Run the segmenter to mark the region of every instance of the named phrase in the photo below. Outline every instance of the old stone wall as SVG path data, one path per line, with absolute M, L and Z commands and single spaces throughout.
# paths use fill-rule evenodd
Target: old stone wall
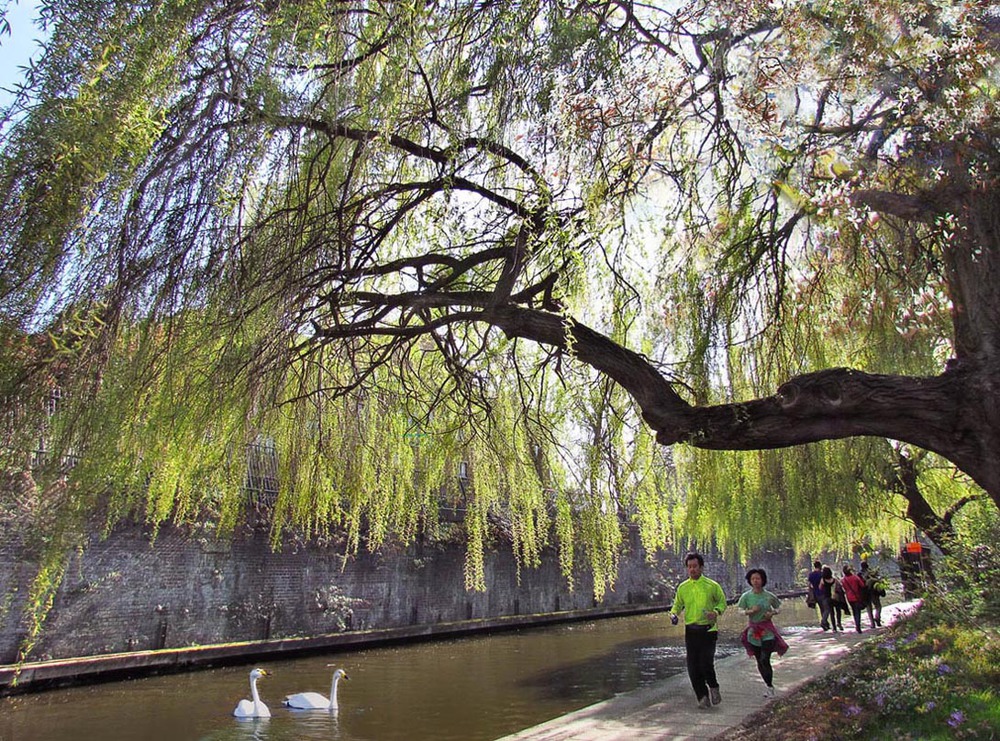
M 247 529 L 226 542 L 164 527 L 154 540 L 140 525 L 127 525 L 67 556 L 69 565 L 31 659 L 58 658 L 296 636 L 310 636 L 355 629 L 387 628 L 510 615 L 544 613 L 626 604 L 643 604 L 670 599 L 673 586 L 686 576 L 681 561 L 683 550 L 659 552 L 648 560 L 633 535 L 616 584 L 597 604 L 589 574 L 577 572 L 572 592 L 559 571 L 555 553 L 545 553 L 541 567 L 518 569 L 508 545 L 501 544 L 488 555 L 486 567 L 487 592 L 468 592 L 464 587 L 464 552 L 461 543 L 426 543 L 345 557 L 341 547 L 319 543 L 289 543 L 277 551 L 272 550 L 266 532 Z M 26 630 L 23 612 L 37 567 L 24 536 L 0 522 L 0 664 L 13 662 Z M 795 563 L 790 550 L 762 553 L 752 563 L 768 568 L 770 589 L 801 588 L 807 563 Z M 728 595 L 735 598 L 745 589 L 743 565 L 727 564 L 707 552 L 706 574 L 722 583 Z

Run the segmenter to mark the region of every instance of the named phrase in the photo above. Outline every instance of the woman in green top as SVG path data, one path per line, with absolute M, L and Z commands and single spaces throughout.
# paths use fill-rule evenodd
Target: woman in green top
M 766 572 L 758 567 L 747 571 L 746 579 L 752 588 L 743 593 L 736 606 L 749 618 L 749 624 L 743 635 L 743 641 L 748 651 L 755 657 L 758 670 L 766 685 L 764 696 L 774 697 L 773 678 L 773 671 L 770 661 L 772 653 L 777 652 L 781 655 L 785 651 L 779 648 L 779 641 L 784 645 L 771 619 L 779 612 L 780 600 L 772 593 L 764 589 L 767 582 Z

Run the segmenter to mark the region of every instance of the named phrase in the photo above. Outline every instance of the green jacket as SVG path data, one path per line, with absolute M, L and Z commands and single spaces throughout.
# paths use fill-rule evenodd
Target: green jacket
M 702 575 L 698 580 L 687 579 L 678 586 L 671 613 L 678 614 L 683 610 L 686 625 L 712 625 L 711 630 L 717 630 L 717 621 L 710 621 L 703 616 L 706 611 L 713 610 L 720 616 L 726 610 L 726 597 L 720 585 L 714 581 Z

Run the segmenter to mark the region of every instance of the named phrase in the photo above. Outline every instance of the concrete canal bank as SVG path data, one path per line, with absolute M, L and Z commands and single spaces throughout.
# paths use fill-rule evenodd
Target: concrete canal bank
M 337 543 L 289 541 L 274 551 L 266 531 L 249 529 L 225 541 L 164 527 L 154 539 L 138 525 L 119 528 L 104 539 L 95 535 L 84 547 L 66 554 L 66 568 L 39 638 L 21 672 L 22 680 L 56 676 L 60 661 L 82 660 L 75 665 L 86 672 L 134 671 L 141 667 L 176 667 L 199 661 L 243 660 L 272 651 L 299 651 L 385 640 L 444 635 L 588 615 L 631 614 L 662 603 L 684 576 L 680 553 L 666 550 L 648 556 L 632 532 L 613 588 L 596 600 L 591 575 L 580 567 L 574 574 L 572 590 L 559 568 L 557 554 L 546 552 L 538 568 L 519 568 L 508 544 L 497 541 L 485 558 L 486 592 L 466 591 L 462 540 L 419 541 L 406 548 L 388 548 L 347 558 Z M 14 665 L 29 629 L 25 609 L 39 565 L 28 536 L 0 521 L 0 665 Z M 801 587 L 806 563 L 797 563 L 789 550 L 761 553 L 754 564 L 766 566 L 775 590 Z M 724 585 L 728 594 L 738 595 L 743 589 L 743 568 L 707 554 L 706 573 Z

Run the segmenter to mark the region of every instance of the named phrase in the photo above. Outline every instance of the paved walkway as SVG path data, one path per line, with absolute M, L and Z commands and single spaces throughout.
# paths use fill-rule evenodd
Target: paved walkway
M 626 693 L 506 737 L 498 741 L 654 741 L 708 740 L 736 725 L 765 706 L 771 700 L 762 696 L 764 685 L 757 672 L 755 661 L 740 649 L 738 653 L 716 661 L 716 671 L 722 695 L 722 704 L 704 710 L 698 708 L 686 673 L 672 676 L 653 686 Z M 845 654 L 856 644 L 877 633 L 867 630 L 861 634 L 852 631 L 842 634 L 824 633 L 817 629 L 785 636 L 790 650 L 782 657 L 774 656 L 775 684 L 778 698 L 825 671 L 838 658 Z M 883 625 L 890 625 L 900 614 L 916 607 L 916 601 L 884 606 L 882 614 Z M 845 626 L 854 622 L 847 617 Z

